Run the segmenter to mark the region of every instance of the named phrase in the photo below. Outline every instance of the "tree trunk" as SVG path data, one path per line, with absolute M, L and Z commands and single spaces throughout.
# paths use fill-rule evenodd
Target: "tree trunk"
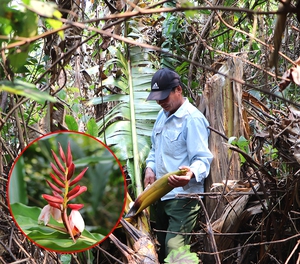
M 240 161 L 238 153 L 234 153 L 228 149 L 227 144 L 228 138 L 234 136 L 238 139 L 240 136 L 244 136 L 243 119 L 242 92 L 242 85 L 229 77 L 242 80 L 243 72 L 243 65 L 240 59 L 232 58 L 228 58 L 224 63 L 220 69 L 218 74 L 213 75 L 207 83 L 204 92 L 203 97 L 206 102 L 206 115 L 211 127 L 211 133 L 209 145 L 210 149 L 214 155 L 214 159 L 211 165 L 211 171 L 210 176 L 206 179 L 205 188 L 206 192 L 217 191 L 221 191 L 224 189 L 210 189 L 213 183 L 226 183 L 226 180 L 240 180 L 241 176 L 240 169 Z M 221 196 L 209 197 L 211 196 L 205 196 L 205 208 L 210 218 L 210 224 L 220 218 L 227 204 L 228 200 Z M 213 244 L 212 241 L 204 241 L 207 252 L 213 250 L 209 246 Z M 206 261 L 214 261 L 213 256 L 212 259 L 206 259 Z M 216 245 L 218 251 L 218 242 Z
M 240 136 L 244 136 L 243 119 L 242 92 L 242 85 L 230 79 L 230 77 L 242 80 L 243 70 L 243 66 L 241 60 L 234 58 L 228 58 L 219 70 L 219 73 L 212 76 L 206 84 L 204 96 L 207 102 L 206 113 L 209 123 L 212 128 L 209 145 L 214 157 L 211 167 L 211 173 L 206 182 L 206 191 L 209 192 L 213 183 L 220 183 L 226 180 L 240 180 L 240 162 L 238 154 L 230 151 L 226 145 L 228 138 L 234 136 L 238 139 Z M 222 213 L 222 212 L 227 201 L 220 200 L 207 197 L 205 202 L 207 211 L 212 220 L 218 219 Z

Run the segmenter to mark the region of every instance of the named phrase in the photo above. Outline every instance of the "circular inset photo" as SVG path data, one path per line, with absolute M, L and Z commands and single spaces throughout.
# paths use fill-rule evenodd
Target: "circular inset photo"
M 119 161 L 106 145 L 95 138 L 83 133 L 66 131 L 46 135 L 32 142 L 18 157 L 13 165 L 9 175 L 8 188 L 8 204 L 15 223 L 19 228 L 32 242 L 45 249 L 62 253 L 72 253 L 86 250 L 102 242 L 118 225 L 124 211 L 126 191 L 125 177 Z

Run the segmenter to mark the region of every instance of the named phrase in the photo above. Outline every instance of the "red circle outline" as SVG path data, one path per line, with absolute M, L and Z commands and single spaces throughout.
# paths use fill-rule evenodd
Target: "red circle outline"
M 44 249 L 48 251 L 56 252 L 62 254 L 68 254 L 81 252 L 89 250 L 94 247 L 98 245 L 107 239 L 112 232 L 117 228 L 124 213 L 126 204 L 127 194 L 126 176 L 119 160 L 111 149 L 105 144 L 100 140 L 93 136 L 82 132 L 69 130 L 61 130 L 59 131 L 51 132 L 41 136 L 30 142 L 21 152 L 17 157 L 13 163 L 8 175 L 7 192 L 7 202 L 9 209 L 11 215 L 14 222 L 18 228 L 26 238 L 39 247 Z M 108 150 L 115 159 L 121 171 L 123 177 L 124 183 L 124 200 L 122 209 L 120 213 L 120 216 L 116 222 L 116 223 L 109 233 L 102 239 L 98 242 L 88 247 L 81 250 L 68 251 L 64 251 L 54 250 L 50 248 L 44 247 L 37 243 L 32 239 L 24 233 L 22 229 L 17 222 L 14 217 L 14 215 L 10 206 L 9 192 L 10 180 L 12 172 L 17 162 L 21 156 L 27 149 L 29 147 L 36 142 L 45 137 L 55 134 L 64 134 L 62 133 L 75 134 L 80 134 L 91 138 L 97 141 Z

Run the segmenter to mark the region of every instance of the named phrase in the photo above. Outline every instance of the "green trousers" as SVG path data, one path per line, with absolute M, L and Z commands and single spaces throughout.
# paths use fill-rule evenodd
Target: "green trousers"
M 156 230 L 165 230 L 171 232 L 157 232 L 157 237 L 158 241 L 161 245 L 159 253 L 159 257 L 160 263 L 164 263 L 162 262 L 172 249 L 177 249 L 181 246 L 188 244 L 190 241 L 190 235 L 171 233 L 174 232 L 190 233 L 195 226 L 200 207 L 197 200 L 191 199 L 170 199 L 172 200 L 160 201 L 157 203 L 156 212 Z

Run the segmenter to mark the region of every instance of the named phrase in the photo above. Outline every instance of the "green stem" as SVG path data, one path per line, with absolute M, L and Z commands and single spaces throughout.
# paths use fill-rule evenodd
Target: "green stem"
M 131 132 L 133 148 L 133 154 L 134 174 L 136 190 L 136 195 L 138 195 L 143 191 L 141 174 L 140 167 L 140 161 L 139 156 L 138 143 L 136 127 L 136 122 L 134 102 L 134 92 L 132 79 L 131 66 L 129 48 L 127 45 L 128 52 L 128 56 L 127 61 L 128 59 L 128 83 L 129 87 L 130 105 L 129 104 L 130 110 L 131 131 Z

